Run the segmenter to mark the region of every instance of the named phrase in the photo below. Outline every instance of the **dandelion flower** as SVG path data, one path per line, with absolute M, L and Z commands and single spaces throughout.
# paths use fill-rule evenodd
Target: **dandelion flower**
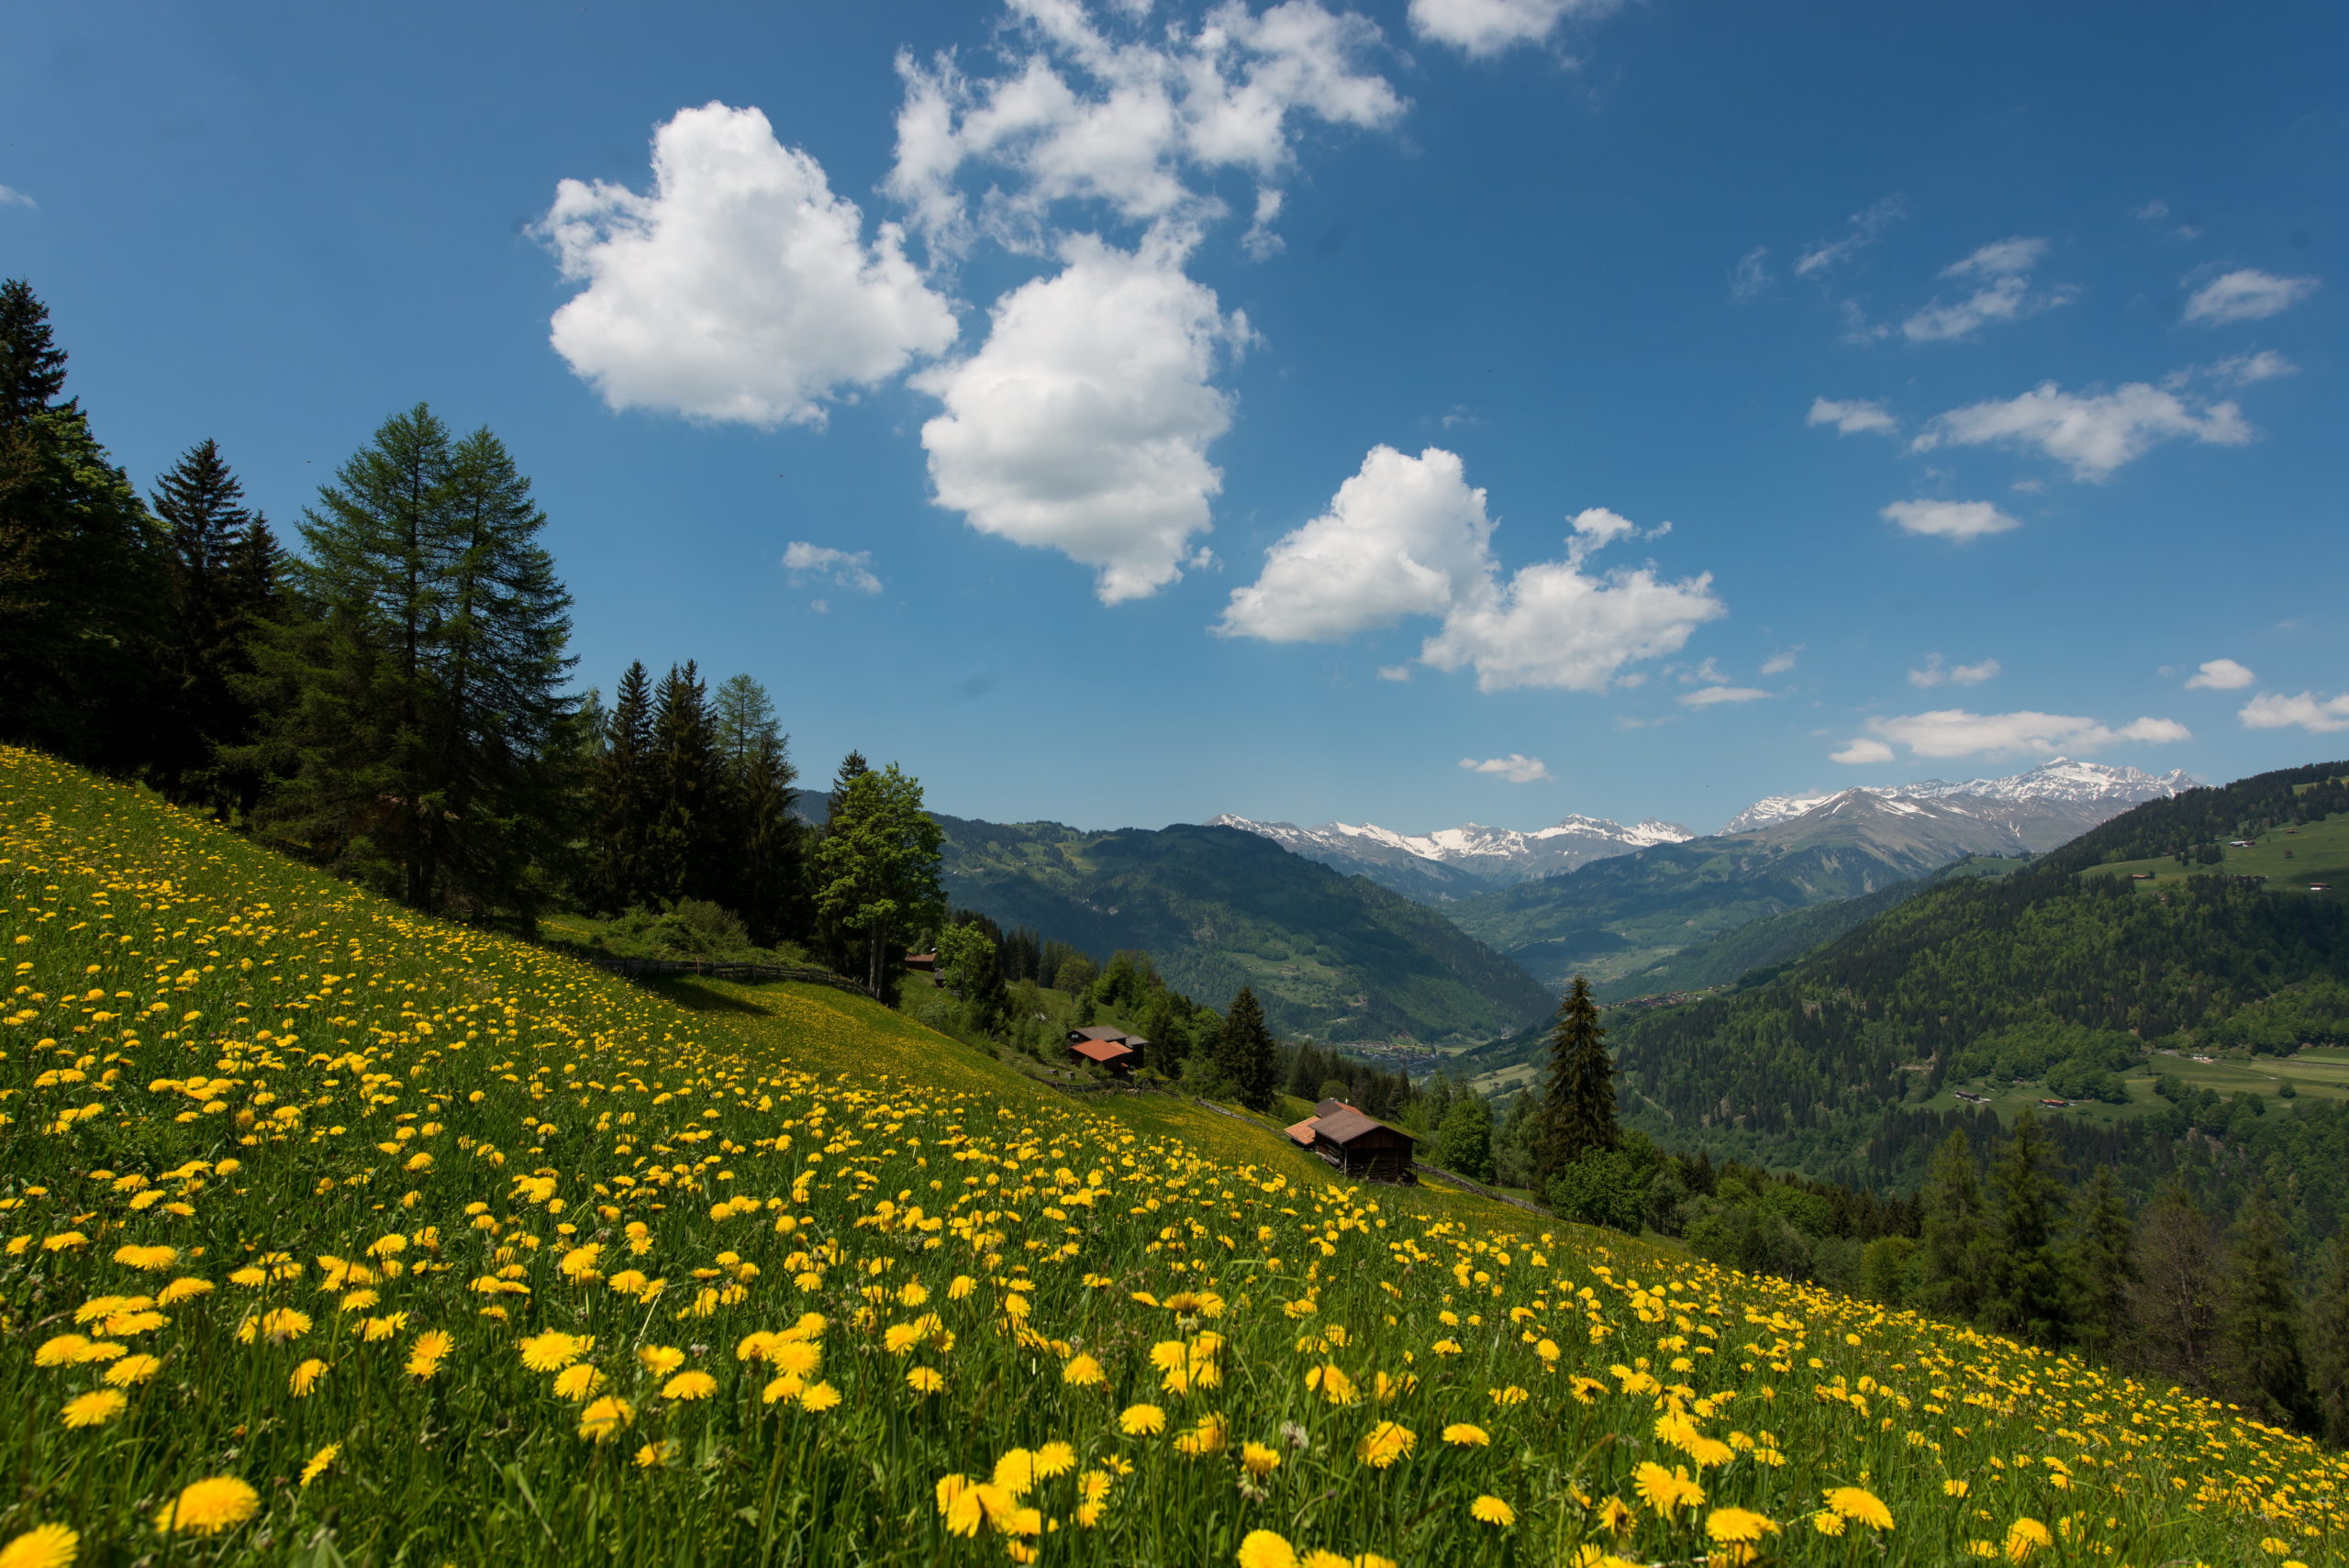
M 1076 1459 L 1074 1449 L 1065 1441 L 1049 1441 L 1034 1452 L 1033 1470 L 1037 1477 L 1050 1479 L 1074 1470 Z
M 1702 1489 L 1688 1477 L 1684 1468 L 1668 1471 L 1653 1462 L 1642 1462 L 1634 1470 L 1634 1491 L 1658 1515 L 1669 1519 L 1680 1507 L 1699 1505 L 1705 1500 Z
M 42 1343 L 35 1352 L 34 1362 L 38 1367 L 51 1367 L 74 1363 L 83 1359 L 92 1343 L 88 1337 L 76 1333 L 66 1333 L 55 1336 Z
M 1832 1537 L 1842 1536 L 1845 1531 L 1847 1521 L 1845 1517 L 1830 1509 L 1822 1509 L 1811 1516 L 1811 1525 L 1818 1534 Z
M 1824 1494 L 1828 1508 L 1842 1517 L 1879 1531 L 1894 1529 L 1894 1521 L 1887 1506 L 1869 1491 L 1855 1485 L 1833 1488 Z
M 1063 1368 L 1063 1378 L 1064 1384 L 1081 1387 L 1097 1387 L 1106 1385 L 1106 1376 L 1098 1362 L 1089 1354 L 1080 1353 L 1069 1361 Z
M 1496 1527 L 1508 1527 L 1515 1524 L 1516 1513 L 1512 1507 L 1501 1498 L 1489 1495 L 1480 1495 L 1470 1505 L 1470 1515 L 1477 1521 Z
M 678 1401 L 690 1401 L 707 1398 L 715 1393 L 718 1386 L 716 1379 L 708 1373 L 696 1370 L 681 1373 L 669 1379 L 662 1390 L 662 1397 Z
M 779 1372 L 804 1379 L 814 1375 L 821 1362 L 821 1349 L 819 1345 L 803 1340 L 792 1340 L 779 1343 L 770 1348 L 765 1359 Z
M 328 1369 L 328 1362 L 317 1358 L 309 1358 L 298 1364 L 289 1375 L 289 1389 L 295 1397 L 306 1397 L 312 1393 Z
M 560 1397 L 576 1402 L 583 1402 L 599 1393 L 607 1381 L 600 1370 L 589 1363 L 580 1362 L 566 1368 L 557 1374 L 553 1384 L 554 1392 Z
M 68 1428 L 84 1428 L 101 1426 L 121 1413 L 128 1402 L 125 1395 L 116 1389 L 106 1389 L 78 1396 L 65 1403 L 61 1415 L 61 1422 Z
M 413 1345 L 405 1368 L 408 1375 L 419 1379 L 428 1379 L 436 1374 L 453 1344 L 453 1337 L 444 1330 L 429 1329 L 418 1335 Z
M 189 1276 L 175 1279 L 165 1285 L 157 1293 L 156 1301 L 162 1306 L 172 1306 L 181 1301 L 211 1293 L 216 1287 L 212 1282 L 202 1278 Z
M 648 1442 L 640 1447 L 634 1456 L 634 1462 L 639 1469 L 657 1468 L 666 1463 L 673 1447 L 672 1441 L 667 1440 L 657 1442 Z
M 322 1474 L 334 1462 L 340 1451 L 340 1443 L 330 1443 L 319 1449 L 306 1463 L 299 1474 L 299 1487 L 306 1488 Z
M 257 1515 L 261 1499 L 252 1486 L 233 1475 L 204 1478 L 186 1486 L 156 1515 L 155 1527 L 161 1532 L 186 1531 L 211 1536 L 234 1528 Z
M 1952 1478 L 1943 1480 L 1942 1486 L 1944 1495 L 1952 1497 L 1960 1498 L 1966 1496 L 1970 1489 L 1970 1483 L 1964 1479 Z
M 549 1330 L 539 1335 L 522 1340 L 518 1346 L 527 1370 L 542 1373 L 558 1371 L 577 1360 L 593 1343 L 592 1339 L 583 1339 L 555 1330 Z
M 1379 1470 L 1387 1468 L 1411 1452 L 1416 1441 L 1416 1433 L 1394 1421 L 1383 1421 L 1376 1424 L 1357 1446 L 1357 1457 L 1363 1462 Z
M 1252 1440 L 1243 1444 L 1241 1453 L 1241 1462 L 1252 1474 L 1261 1477 L 1269 1473 L 1279 1466 L 1283 1458 L 1278 1451 L 1256 1441 Z
M 1490 1437 L 1485 1429 L 1470 1423 L 1455 1423 L 1446 1427 L 1442 1433 L 1442 1440 L 1453 1445 L 1467 1447 L 1482 1447 L 1490 1445 Z
M 1258 1529 L 1250 1532 L 1243 1540 L 1237 1553 L 1238 1568 L 1298 1568 L 1298 1559 L 1293 1547 L 1285 1538 L 1271 1530 Z
M 909 1370 L 905 1377 L 907 1384 L 916 1393 L 927 1396 L 940 1391 L 944 1385 L 944 1377 L 935 1368 L 918 1366 Z
M 2004 1549 L 2007 1559 L 2010 1562 L 2021 1562 L 2053 1544 L 2052 1534 L 2044 1524 L 2032 1518 L 2021 1517 L 2015 1519 L 2007 1531 Z
M 842 1402 L 842 1396 L 829 1382 L 819 1382 L 809 1386 L 798 1398 L 800 1408 L 816 1413 L 821 1413 L 836 1407 Z
M 64 1524 L 42 1525 L 17 1536 L 0 1550 L 0 1568 L 68 1568 L 77 1554 L 79 1533 Z
M 1726 1507 L 1711 1510 L 1706 1521 L 1706 1531 L 1713 1540 L 1725 1544 L 1744 1543 L 1757 1540 L 1766 1534 L 1778 1533 L 1779 1526 L 1765 1515 L 1740 1507 Z
M 607 1396 L 593 1402 L 583 1410 L 577 1432 L 582 1439 L 600 1442 L 607 1440 L 633 1420 L 635 1409 L 624 1399 Z
M 150 1354 L 136 1354 L 128 1357 L 111 1366 L 105 1374 L 104 1381 L 111 1386 L 126 1387 L 143 1383 L 152 1378 L 162 1363 L 159 1357 Z
M 640 1348 L 638 1352 L 638 1358 L 641 1366 L 655 1376 L 664 1376 L 674 1372 L 683 1365 L 686 1358 L 684 1351 L 672 1347 L 649 1345 Z
M 1122 1431 L 1129 1436 L 1153 1436 L 1163 1431 L 1165 1424 L 1164 1412 L 1160 1407 L 1146 1403 L 1140 1403 L 1130 1407 L 1120 1414 L 1119 1422 Z

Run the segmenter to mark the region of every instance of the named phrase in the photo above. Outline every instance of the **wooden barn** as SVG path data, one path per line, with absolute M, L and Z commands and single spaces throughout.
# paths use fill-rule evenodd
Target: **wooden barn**
M 1093 1026 L 1069 1031 L 1065 1043 L 1075 1060 L 1099 1065 L 1122 1076 L 1142 1063 L 1149 1043 L 1145 1039 L 1106 1026 Z
M 1415 1138 L 1406 1131 L 1373 1118 L 1349 1104 L 1330 1098 L 1318 1104 L 1315 1115 L 1286 1129 L 1290 1139 L 1351 1177 L 1410 1184 L 1414 1182 Z

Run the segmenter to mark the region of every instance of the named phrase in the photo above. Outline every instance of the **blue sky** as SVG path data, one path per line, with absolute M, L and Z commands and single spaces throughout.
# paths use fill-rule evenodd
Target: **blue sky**
M 386 414 L 417 400 L 504 435 L 536 484 L 576 607 L 582 682 L 685 658 L 767 683 L 814 780 L 852 744 L 922 775 L 937 807 L 966 816 L 1141 826 L 1211 816 L 1536 827 L 1569 811 L 1714 826 L 1752 797 L 1809 785 L 2010 772 L 2059 751 L 2216 779 L 2349 752 L 2342 375 L 2349 146 L 2338 6 L 1694 6 L 1682 0 L 1410 0 L 1168 6 L 1028 0 L 1019 6 L 77 6 L 19 14 L 0 71 L 0 263 L 48 299 L 97 432 L 140 484 L 211 436 L 281 528 Z

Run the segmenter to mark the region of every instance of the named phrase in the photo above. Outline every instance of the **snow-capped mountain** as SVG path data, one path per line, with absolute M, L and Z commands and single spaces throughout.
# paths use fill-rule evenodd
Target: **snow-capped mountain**
M 2196 786 L 2197 781 L 2180 770 L 2158 776 L 2127 766 L 2116 767 L 2060 757 L 2015 775 L 1963 781 L 1924 780 L 1897 786 L 1859 786 L 1867 794 L 1888 799 L 1950 800 L 1965 797 L 2015 806 L 2054 807 L 2054 816 L 2081 821 L 2079 831 L 2144 800 L 2171 796 Z M 1723 835 L 1746 833 L 1809 814 L 1851 790 L 1825 790 L 1764 798 L 1737 815 L 1720 830 Z
M 1651 818 L 1629 827 L 1609 820 L 1571 814 L 1553 827 L 1527 831 L 1466 824 L 1416 836 L 1369 824 L 1330 823 L 1309 828 L 1284 822 L 1259 822 L 1226 813 L 1209 824 L 1258 833 L 1297 853 L 1352 874 L 1364 874 L 1413 898 L 1454 898 L 1572 868 L 1598 859 L 1658 844 L 1682 842 L 1695 836 L 1689 828 Z

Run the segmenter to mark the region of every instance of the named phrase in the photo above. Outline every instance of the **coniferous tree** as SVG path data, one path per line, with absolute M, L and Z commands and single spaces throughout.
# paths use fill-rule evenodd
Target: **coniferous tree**
M 2260 1418 L 2277 1425 L 2302 1424 L 2310 1418 L 2307 1373 L 2300 1339 L 2301 1307 L 2295 1286 L 2294 1270 L 2282 1221 L 2264 1192 L 2255 1190 L 2236 1221 L 2230 1237 L 2220 1312 L 2221 1369 L 2227 1393 Z
M 2308 1351 L 2311 1400 L 2316 1419 L 2326 1440 L 2337 1446 L 2349 1446 L 2349 1232 L 2336 1232 L 2325 1250 L 2318 1273 L 2316 1287 L 2309 1301 L 2303 1341 Z
M 77 400 L 64 398 L 66 354 L 56 344 L 46 307 L 21 279 L 0 284 L 0 739 L 39 746 L 78 762 L 106 768 L 146 764 L 165 605 L 162 535 L 128 480 L 95 439 Z
M 606 720 L 591 795 L 591 814 L 596 838 L 591 853 L 592 898 L 607 912 L 618 913 L 648 901 L 647 844 L 655 802 L 651 688 L 642 662 L 632 662 L 622 676 Z
M 2072 1319 L 2077 1340 L 2093 1355 L 2110 1359 L 2129 1333 L 2130 1293 L 2134 1282 L 2133 1228 L 2116 1177 L 2109 1165 L 2101 1166 L 2078 1200 L 2078 1215 L 2067 1255 L 2075 1294 Z
M 857 934 L 840 924 L 818 891 L 812 896 L 811 941 L 827 964 L 842 974 L 852 974 L 866 966 Z M 852 750 L 841 761 L 825 798 L 826 818 L 812 853 L 820 859 L 824 842 L 833 834 L 832 822 L 838 816 L 854 782 L 871 772 L 868 762 L 859 751 Z M 1074 954 L 1072 949 L 1056 959 L 1049 951 L 1037 982 L 1041 985 L 1074 992 L 1082 986 L 1069 984 L 1059 973 L 1067 958 Z M 810 878 L 810 887 L 819 890 L 824 877 L 819 868 Z
M 737 673 L 719 685 L 713 702 L 713 719 L 729 833 L 722 859 L 727 870 L 725 904 L 740 915 L 755 940 L 763 945 L 803 931 L 803 834 L 791 807 L 796 773 L 767 691 L 751 676 Z M 989 942 L 991 962 L 996 944 Z
M 1921 1244 L 1917 1262 L 1920 1299 L 1927 1307 L 1967 1320 L 1976 1317 L 1985 1305 L 1989 1228 L 1975 1155 L 1964 1129 L 1954 1130 L 1935 1155 L 1920 1197 L 1922 1210 Z
M 2134 1262 L 2135 1283 L 2132 1292 L 2132 1355 L 2152 1369 L 2186 1383 L 2208 1387 L 2220 1362 L 2222 1301 L 2219 1244 L 2209 1219 L 2181 1186 L 2172 1184 L 2149 1207 L 2139 1224 Z
M 1586 1154 L 1612 1150 L 1620 1143 L 1610 1057 L 1603 1042 L 1607 1030 L 1598 1024 L 1598 1011 L 1585 977 L 1576 975 L 1562 1003 L 1553 1032 L 1548 1078 L 1541 1114 L 1539 1185 L 1544 1191 L 1565 1167 Z
M 947 910 L 941 880 L 942 829 L 924 807 L 920 784 L 893 762 L 880 772 L 863 771 L 842 784 L 826 833 L 817 848 L 815 874 L 818 909 L 861 949 L 867 993 L 885 1001 L 902 964 L 904 940 L 936 928 Z
M 1242 1104 L 1256 1110 L 1269 1109 L 1279 1081 L 1279 1054 L 1251 987 L 1241 986 L 1224 1017 L 1213 1053 L 1214 1063 L 1220 1073 L 1236 1086 Z
M 1994 1173 L 1995 1194 L 1988 1255 L 1991 1269 L 1986 1314 L 1994 1328 L 2041 1343 L 2062 1343 L 2067 1328 L 2067 1284 L 2056 1247 L 2065 1194 L 2052 1147 L 2034 1115 L 2026 1110 L 2017 1120 Z
M 724 784 L 706 691 L 694 661 L 672 667 L 656 692 L 651 722 L 651 774 L 652 809 L 646 838 L 644 891 L 662 905 L 685 898 L 709 898 L 718 868 L 725 825 Z
M 1286 1094 L 1310 1103 L 1319 1100 L 1319 1086 L 1328 1075 L 1324 1056 L 1311 1041 L 1308 1040 L 1301 1044 L 1293 1061 L 1286 1087 Z
M 244 506 L 241 486 L 209 439 L 190 450 L 158 482 L 151 507 L 167 530 L 165 566 L 171 608 L 161 673 L 169 689 L 154 728 L 152 769 L 166 798 L 250 809 L 258 781 L 223 769 L 217 760 L 222 750 L 250 744 L 256 717 L 235 683 L 252 669 L 246 647 L 258 622 L 280 614 L 284 561 L 262 517 Z

